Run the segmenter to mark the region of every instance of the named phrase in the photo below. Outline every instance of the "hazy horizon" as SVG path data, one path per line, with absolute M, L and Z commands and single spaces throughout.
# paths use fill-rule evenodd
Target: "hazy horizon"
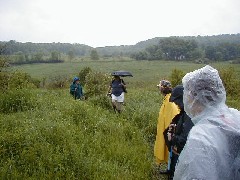
M 119 45 L 114 45 L 104 46 L 94 47 L 96 48 L 107 47 L 122 46 L 133 46 L 141 42 L 142 42 L 156 38 L 161 38 L 176 37 L 198 37 L 196 36 L 169 36 L 167 37 L 154 37 L 149 39 L 143 40 L 140 41 L 134 44 L 124 45 L 125 44 Z M 87 44 L 78 43 L 62 42 L 35 42 L 27 41 L 25 42 L 17 41 L 13 39 L 12 40 L 20 43 L 38 43 L 43 44 L 47 43 L 45 44 L 56 43 L 60 43 L 65 44 L 63 43 L 72 44 L 79 44 L 88 46 L 93 47 Z M 214 36 L 229 35 L 236 35 L 240 34 L 240 33 L 236 33 L 234 34 L 223 34 L 213 35 L 199 36 L 202 37 L 209 37 Z M 10 40 L 6 41 L 1 41 L 3 42 L 7 42 L 12 41 Z
M 183 36 L 210 36 L 226 34 L 238 34 L 240 30 L 240 0 L 182 0 L 183 1 L 173 0 L 168 1 L 160 0 L 155 0 L 141 1 L 133 0 L 129 1 L 125 0 L 120 1 L 104 0 L 100 1 L 94 0 L 82 1 L 84 0 L 71 0 L 65 1 L 49 0 L 10 0 L 6 1 L 0 0 L 0 41 L 5 41 L 14 40 L 18 42 L 49 43 L 55 42 L 87 45 L 93 47 L 99 47 L 129 45 L 134 45 L 139 42 L 158 37 Z

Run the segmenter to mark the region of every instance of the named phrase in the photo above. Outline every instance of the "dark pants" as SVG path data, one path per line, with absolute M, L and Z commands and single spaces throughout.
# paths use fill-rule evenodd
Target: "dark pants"
M 179 155 L 177 155 L 173 153 L 172 154 L 170 168 L 170 173 L 169 177 L 170 175 L 169 179 L 173 179 L 174 174 L 175 170 L 175 167 L 177 163 Z

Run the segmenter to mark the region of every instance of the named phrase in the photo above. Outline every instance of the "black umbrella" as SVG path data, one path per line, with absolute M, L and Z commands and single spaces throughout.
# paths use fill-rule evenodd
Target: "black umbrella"
M 133 77 L 133 76 L 130 72 L 121 70 L 119 71 L 115 71 L 110 74 L 113 76 L 118 76 L 125 77 L 130 76 L 128 77 Z

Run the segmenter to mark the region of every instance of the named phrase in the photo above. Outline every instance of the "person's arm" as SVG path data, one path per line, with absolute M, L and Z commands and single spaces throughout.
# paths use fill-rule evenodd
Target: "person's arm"
M 108 93 L 111 93 L 111 88 L 112 90 L 111 86 L 109 86 L 108 91 Z
M 121 80 L 121 86 L 122 84 L 123 88 L 126 88 L 126 84 L 123 80 L 122 78 Z
M 83 89 L 83 88 L 80 84 L 80 96 L 84 96 Z
M 181 123 L 179 127 L 182 129 L 177 129 L 180 131 L 173 137 L 172 142 L 174 149 L 177 153 L 180 153 L 184 147 L 186 143 L 187 139 L 187 137 L 190 131 L 193 126 L 193 124 L 191 120 L 188 116 L 183 120 L 178 122 Z M 184 117 L 183 115 L 182 117 Z
M 112 93 L 112 82 L 111 82 L 108 89 L 107 94 L 107 96 L 110 96 Z
M 75 92 L 75 88 L 74 84 L 71 84 L 70 87 L 70 92 L 73 96 Z

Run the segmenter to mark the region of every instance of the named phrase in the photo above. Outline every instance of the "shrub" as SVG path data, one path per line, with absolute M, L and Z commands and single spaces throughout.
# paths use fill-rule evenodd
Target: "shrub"
M 34 79 L 28 74 L 23 72 L 17 71 L 13 72 L 9 72 L 5 71 L 7 72 L 0 72 L 0 83 L 1 87 L 0 90 L 4 92 L 4 91 L 18 89 L 28 88 L 32 88 L 39 87 L 40 83 L 40 81 L 36 79 Z
M 31 76 L 29 74 L 22 72 L 18 71 L 14 71 L 16 72 L 11 73 L 8 82 L 9 80 L 8 85 L 9 83 L 9 89 L 15 89 L 30 88 L 35 86 L 31 83 Z
M 69 81 L 69 77 L 68 77 L 65 75 L 57 75 L 59 76 L 51 77 L 50 77 L 47 83 L 46 87 L 49 88 L 54 88 L 52 89 L 61 88 L 65 88 L 69 87 L 70 82 Z M 44 83 L 46 83 L 45 81 Z
M 32 109 L 37 105 L 36 100 L 31 91 L 26 89 L 19 89 L 15 90 L 9 90 L 5 92 L 0 94 L 0 100 L 1 98 L 0 105 L 0 112 L 5 113 L 15 112 L 19 111 L 23 111 L 27 110 Z
M 5 72 L 0 72 L 0 92 L 3 92 L 7 90 L 8 88 L 9 77 L 9 73 Z
M 170 76 L 170 81 L 172 85 L 172 87 L 174 87 L 180 84 L 182 84 L 182 79 L 184 75 L 183 71 L 178 69 L 173 69 Z
M 86 83 L 86 76 L 93 71 L 92 70 L 90 67 L 86 67 L 79 72 L 79 77 L 82 85 L 84 86 Z
M 220 69 L 219 73 L 224 85 L 227 95 L 228 96 L 234 97 L 238 98 L 240 95 L 240 90 L 239 92 L 240 86 L 240 81 L 236 72 L 234 68 L 233 67 L 229 67 L 229 68 Z
M 1 46 L 0 49 L 0 72 L 2 72 L 6 70 L 6 69 L 9 65 L 8 61 L 7 63 L 8 59 L 6 56 L 1 55 Z
M 111 81 L 111 79 L 109 75 L 99 72 L 90 72 L 86 77 L 86 82 L 85 86 L 86 94 L 89 96 L 93 96 L 106 94 L 107 90 L 108 90 L 109 84 Z

